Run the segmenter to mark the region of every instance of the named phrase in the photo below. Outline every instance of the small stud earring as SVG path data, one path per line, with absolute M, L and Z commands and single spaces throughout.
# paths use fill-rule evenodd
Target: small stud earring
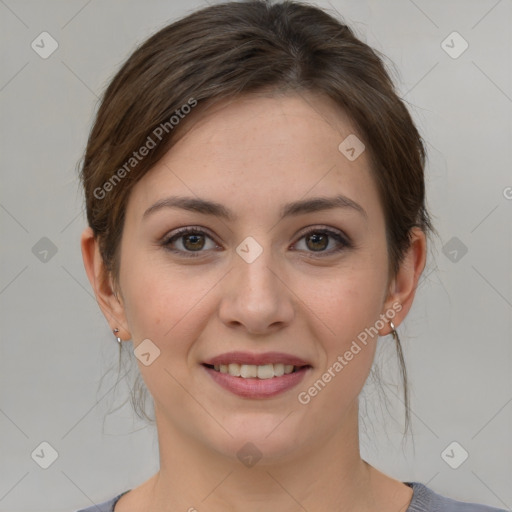
M 113 331 L 113 332 L 116 337 L 117 342 L 120 344 L 122 343 L 122 339 L 121 338 L 117 336 L 117 334 L 119 331 L 118 327 L 117 329 L 116 327 Z
M 398 333 L 396 332 L 396 328 L 393 322 L 391 320 L 390 322 L 390 326 L 392 330 L 390 334 L 392 335 L 395 341 L 399 343 Z

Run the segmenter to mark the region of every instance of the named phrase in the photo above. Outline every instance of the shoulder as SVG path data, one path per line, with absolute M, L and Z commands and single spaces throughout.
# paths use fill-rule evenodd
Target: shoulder
M 89 507 L 78 510 L 75 512 L 113 512 L 115 505 L 120 498 L 129 491 L 128 490 L 111 499 L 98 504 L 93 505 Z
M 480 504 L 471 503 L 460 501 L 440 495 L 435 492 L 431 489 L 420 483 L 416 482 L 403 482 L 413 488 L 413 496 L 410 504 L 406 512 L 506 512 L 506 509 L 500 509 Z

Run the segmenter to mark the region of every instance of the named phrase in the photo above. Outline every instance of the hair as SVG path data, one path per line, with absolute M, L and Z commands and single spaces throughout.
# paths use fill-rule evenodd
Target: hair
M 141 44 L 125 62 L 106 88 L 89 136 L 80 176 L 84 191 L 87 219 L 98 243 L 106 272 L 117 286 L 119 280 L 120 248 L 127 201 L 133 187 L 173 145 L 186 122 L 214 104 L 247 94 L 261 92 L 297 94 L 311 92 L 331 98 L 349 116 L 366 148 L 385 218 L 390 279 L 395 275 L 411 242 L 411 229 L 418 226 L 427 236 L 434 231 L 425 203 L 424 169 L 426 154 L 422 139 L 404 103 L 400 98 L 378 52 L 357 38 L 352 29 L 320 8 L 297 1 L 272 2 L 255 0 L 216 4 L 196 11 L 164 27 Z M 144 411 L 146 388 L 139 379 L 132 391 L 132 404 L 139 417 L 151 420 Z M 406 371 L 400 341 L 396 338 L 397 351 L 403 384 L 406 432 L 409 425 L 409 403 Z M 146 146 L 145 158 L 134 157 L 134 152 Z

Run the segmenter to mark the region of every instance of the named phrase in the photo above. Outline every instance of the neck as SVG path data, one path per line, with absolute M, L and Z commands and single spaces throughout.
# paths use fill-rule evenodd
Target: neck
M 155 407 L 159 442 L 160 460 L 160 470 L 151 480 L 151 509 L 165 512 L 173 510 L 199 511 L 206 508 L 213 512 L 245 511 L 254 512 L 267 509 L 269 504 L 282 512 L 294 512 L 305 509 L 309 512 L 332 510 L 347 512 L 377 510 L 372 484 L 372 468 L 360 457 L 359 446 L 357 403 L 346 415 L 343 426 L 329 438 L 313 439 L 307 447 L 292 447 L 287 455 L 273 459 L 264 458 L 251 467 L 246 467 L 235 457 L 228 457 L 212 450 L 183 432 L 176 430 Z

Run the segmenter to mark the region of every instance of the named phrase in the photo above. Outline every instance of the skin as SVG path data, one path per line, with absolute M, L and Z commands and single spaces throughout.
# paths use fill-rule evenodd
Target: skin
M 359 457 L 358 397 L 371 368 L 378 339 L 377 335 L 306 405 L 299 403 L 296 394 L 309 388 L 349 348 L 358 335 L 398 302 L 402 308 L 392 320 L 397 328 L 411 307 L 426 256 L 425 234 L 417 228 L 412 232 L 412 244 L 396 276 L 389 276 L 383 211 L 371 173 L 367 150 L 352 162 L 338 150 L 338 144 L 355 131 L 349 119 L 329 98 L 303 93 L 284 96 L 250 95 L 225 103 L 195 118 L 190 117 L 178 143 L 135 186 L 129 198 L 121 246 L 120 282 L 115 283 L 107 276 L 91 228 L 84 229 L 81 242 L 85 268 L 101 308 L 112 329 L 119 327 L 122 340 L 132 340 L 134 349 L 147 338 L 160 349 L 160 356 L 148 366 L 136 361 L 154 401 L 160 453 L 160 471 L 117 501 L 116 512 L 151 510 L 259 511 L 269 507 L 282 511 L 406 511 L 413 489 L 377 470 Z M 205 359 L 233 350 L 255 352 L 278 351 L 296 355 L 308 361 L 312 368 L 297 387 L 273 398 L 256 400 L 238 397 L 217 385 L 200 365 Z M 168 207 L 142 218 L 146 209 L 169 194 L 212 199 L 231 209 L 239 217 L 234 221 Z M 330 197 L 341 193 L 363 206 L 368 218 L 348 207 L 302 214 L 279 220 L 280 207 L 285 203 L 320 196 Z M 330 236 L 327 246 L 304 237 L 307 230 L 324 227 L 343 232 L 354 246 L 329 255 L 339 244 Z M 183 256 L 170 252 L 158 242 L 179 227 L 199 226 L 213 237 L 176 239 L 173 245 Z M 255 238 L 264 252 L 249 264 L 234 251 L 247 236 Z M 249 441 L 264 455 L 256 465 L 248 469 L 235 455 Z M 386 321 L 378 333 L 387 336 L 392 329 Z M 196 248 L 203 253 L 196 259 L 188 257 Z

